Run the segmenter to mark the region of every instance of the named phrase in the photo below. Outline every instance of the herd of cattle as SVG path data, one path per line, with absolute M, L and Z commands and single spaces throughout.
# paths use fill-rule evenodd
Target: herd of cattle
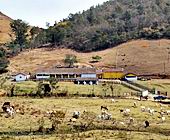
M 119 109 L 119 111 L 120 115 L 125 116 L 126 116 L 127 120 L 125 121 L 115 121 L 115 120 L 110 112 L 108 107 L 103 105 L 100 108 L 100 114 L 96 115 L 96 119 L 99 120 L 105 121 L 108 120 L 113 121 L 113 124 L 117 123 L 121 125 L 129 125 L 134 123 L 135 119 L 135 118 L 132 117 L 132 112 L 133 108 L 140 108 L 139 113 L 146 113 L 149 115 L 156 115 L 158 116 L 160 120 L 159 123 L 161 123 L 165 122 L 166 118 L 168 118 L 168 115 L 170 115 L 170 110 L 167 110 L 163 107 L 166 106 L 167 109 L 167 105 L 161 105 L 163 104 L 156 103 L 155 106 L 159 107 L 159 110 L 152 107 L 152 108 L 148 106 L 140 106 L 142 105 L 138 103 L 140 102 L 135 101 L 133 102 L 132 103 L 132 108 L 125 108 Z M 42 115 L 46 116 L 56 111 L 52 110 L 53 111 L 45 111 L 37 110 L 33 108 L 26 108 L 24 107 L 26 106 L 17 104 L 12 106 L 10 102 L 6 102 L 2 105 L 2 109 L 5 114 L 6 114 L 5 117 L 7 118 L 12 117 L 10 118 L 14 118 L 17 113 L 24 115 L 26 111 L 26 110 L 30 110 L 30 115 L 34 116 L 35 117 L 39 117 L 37 116 L 44 114 Z M 85 112 L 87 112 L 87 110 L 83 110 L 85 111 L 73 111 L 72 113 L 72 117 L 67 121 L 74 122 L 72 123 L 77 122 L 78 119 L 82 117 L 80 116 Z M 144 128 L 149 127 L 150 123 L 149 120 L 145 120 L 144 123 Z M 114 103 L 119 102 L 119 100 L 111 99 L 110 103 L 111 101 L 114 105 Z

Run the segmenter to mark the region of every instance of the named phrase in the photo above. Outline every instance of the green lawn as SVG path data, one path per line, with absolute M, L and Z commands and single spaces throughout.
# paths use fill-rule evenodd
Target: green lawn
M 69 94 L 90 94 L 94 93 L 96 95 L 105 95 L 106 92 L 106 95 L 112 95 L 111 89 L 110 88 L 110 84 L 108 85 L 102 86 L 101 82 L 99 85 L 79 85 L 72 83 L 63 82 L 59 82 L 57 85 L 59 86 L 58 90 L 60 91 L 65 90 L 67 90 Z M 114 89 L 113 91 L 115 96 L 120 95 L 121 95 L 126 92 L 136 92 L 128 88 L 118 84 L 112 84 Z
M 164 92 L 169 92 L 170 90 L 170 80 L 166 79 L 162 79 L 158 80 L 159 79 L 152 79 L 154 80 L 142 81 L 137 81 L 138 83 L 143 85 L 152 89 L 154 89 Z
M 53 89 L 54 93 L 59 93 L 66 92 L 69 94 L 90 94 L 94 93 L 96 95 L 112 95 L 112 92 L 110 86 L 112 85 L 113 87 L 113 92 L 114 96 L 122 95 L 125 93 L 132 93 L 130 92 L 136 93 L 136 91 L 135 91 L 123 86 L 124 85 L 115 84 L 106 84 L 104 87 L 102 83 L 99 83 L 99 85 L 79 85 L 75 84 L 72 82 L 58 82 L 56 85 L 57 88 L 54 91 Z M 153 79 L 155 80 L 143 81 L 137 81 L 137 83 L 138 83 L 150 88 L 150 89 L 154 89 L 158 90 L 162 92 L 169 92 L 170 90 L 170 80 L 157 80 Z M 15 84 L 15 93 L 21 95 L 26 93 L 28 94 L 34 92 L 34 94 L 37 90 L 38 82 L 28 81 L 24 81 L 26 82 L 17 82 L 12 84 Z M 4 85 L 6 86 L 4 87 L 8 87 L 9 92 L 10 90 L 11 84 L 8 80 Z
M 53 89 L 54 94 L 57 93 L 61 93 L 66 91 L 69 94 L 92 94 L 94 93 L 96 95 L 112 95 L 112 92 L 110 86 L 113 85 L 113 90 L 114 96 L 123 95 L 124 93 L 128 93 L 133 92 L 135 93 L 135 91 L 121 85 L 117 84 L 107 84 L 103 86 L 102 83 L 100 83 L 97 85 L 79 85 L 75 84 L 72 82 L 58 82 L 56 85 L 57 88 L 54 91 Z M 29 81 L 25 81 L 23 82 L 17 82 L 13 83 L 15 86 L 15 94 L 20 95 L 27 93 L 28 94 L 34 92 L 34 94 L 37 90 L 38 82 Z M 7 86 L 11 86 L 11 83 L 7 82 L 6 85 Z

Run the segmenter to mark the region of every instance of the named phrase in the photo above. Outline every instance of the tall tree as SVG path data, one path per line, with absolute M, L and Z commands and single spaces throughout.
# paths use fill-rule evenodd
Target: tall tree
M 9 61 L 6 57 L 6 50 L 5 52 L 4 48 L 1 47 L 0 50 L 0 72 L 3 72 L 7 67 L 9 63 Z
M 20 51 L 22 51 L 22 48 L 26 45 L 27 41 L 27 36 L 28 36 L 27 32 L 28 32 L 29 25 L 23 21 L 19 19 L 15 20 L 13 20 L 10 25 L 12 29 L 12 31 L 14 32 L 16 39 L 15 37 L 15 42 L 17 45 L 18 43 L 20 47 Z
M 34 27 L 36 26 L 32 27 L 30 31 L 31 37 L 33 40 L 42 30 L 38 27 Z
M 64 62 L 70 66 L 68 67 L 73 67 L 74 63 L 78 62 L 77 61 L 77 57 L 75 55 L 71 54 L 67 54 L 65 57 L 65 58 Z

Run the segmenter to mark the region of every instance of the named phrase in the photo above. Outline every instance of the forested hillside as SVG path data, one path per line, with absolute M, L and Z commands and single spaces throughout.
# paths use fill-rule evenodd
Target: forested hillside
M 147 39 L 151 39 L 170 38 L 170 1 L 168 0 L 113 0 L 106 2 L 103 5 L 99 5 L 95 7 L 92 7 L 88 10 L 81 13 L 71 14 L 67 18 L 52 26 L 40 33 L 34 41 L 36 45 L 38 44 L 51 43 L 57 46 L 64 44 L 68 48 L 72 48 L 79 51 L 91 51 L 100 50 L 115 46 L 121 43 L 134 39 L 144 38 Z

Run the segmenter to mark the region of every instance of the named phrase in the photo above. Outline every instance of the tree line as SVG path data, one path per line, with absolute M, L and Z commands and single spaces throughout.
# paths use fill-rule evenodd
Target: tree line
M 43 31 L 38 38 L 44 39 L 44 41 L 52 44 L 56 47 L 62 45 L 68 48 L 74 49 L 78 51 L 84 51 L 82 52 L 92 51 L 96 51 L 105 49 L 111 47 L 113 47 L 121 43 L 134 39 L 141 39 L 139 38 L 151 39 L 170 38 L 170 0 L 150 0 L 152 1 L 144 0 L 113 0 L 106 2 L 102 5 L 97 5 L 96 7 L 92 7 L 88 10 L 81 13 L 80 12 L 75 14 L 70 14 L 67 19 L 63 19 L 63 20 L 48 28 L 48 29 Z M 42 38 L 43 34 L 45 36 Z
M 29 27 L 27 23 L 25 23 L 21 20 L 14 20 L 11 24 L 12 31 L 14 32 L 16 37 L 14 41 L 8 46 L 13 49 L 13 53 L 20 51 L 24 48 L 34 48 L 42 46 L 46 46 L 43 44 L 49 44 L 53 47 L 60 47 L 61 45 L 67 48 L 75 49 L 76 51 L 80 51 L 84 52 L 101 50 L 112 47 L 130 40 L 143 38 L 147 39 L 151 39 L 170 38 L 170 0 L 114 0 L 115 1 L 110 0 L 111 1 L 106 2 L 101 5 L 91 7 L 87 11 L 79 12 L 75 14 L 70 14 L 67 18 L 55 23 L 54 26 L 50 26 L 46 29 L 41 29 L 37 27 Z M 27 33 L 29 29 L 29 34 Z

